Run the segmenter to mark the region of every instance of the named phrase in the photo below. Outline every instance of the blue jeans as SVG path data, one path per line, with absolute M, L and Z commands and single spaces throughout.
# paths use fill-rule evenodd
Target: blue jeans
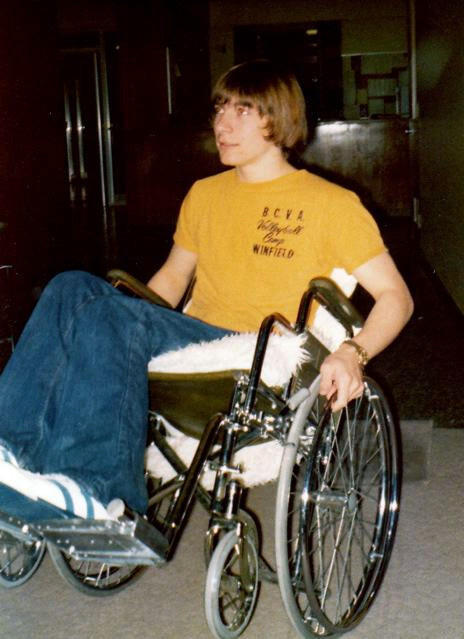
M 124 295 L 103 280 L 82 272 L 67 272 L 56 276 L 44 290 L 0 379 L 0 441 L 15 454 L 21 466 L 40 473 L 61 473 L 73 478 L 104 504 L 119 496 L 135 511 L 145 512 L 147 504 L 147 495 L 144 481 L 144 456 L 147 434 L 148 391 L 147 364 L 152 356 L 192 343 L 219 338 L 230 332 L 168 309 Z

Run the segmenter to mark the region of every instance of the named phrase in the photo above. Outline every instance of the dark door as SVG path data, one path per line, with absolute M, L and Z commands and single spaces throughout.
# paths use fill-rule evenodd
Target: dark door
M 114 224 L 115 208 L 118 204 L 115 192 L 114 166 L 121 162 L 115 161 L 114 144 L 115 131 L 114 120 L 115 105 L 111 101 L 108 72 L 108 49 L 115 47 L 101 38 L 95 43 L 78 42 L 75 46 L 64 47 L 61 52 L 61 71 L 66 127 L 66 135 L 70 225 L 74 250 L 71 259 L 75 266 L 103 274 L 112 263 L 115 249 L 114 234 Z

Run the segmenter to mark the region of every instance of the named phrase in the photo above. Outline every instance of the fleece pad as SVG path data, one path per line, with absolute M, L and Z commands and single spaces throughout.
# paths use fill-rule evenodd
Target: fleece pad
M 255 350 L 257 337 L 257 333 L 240 333 L 226 336 L 222 338 L 205 342 L 196 343 L 177 350 L 169 351 L 151 359 L 148 366 L 149 372 L 174 373 L 199 373 L 236 370 L 250 370 Z M 297 370 L 308 358 L 308 354 L 304 349 L 305 335 L 285 334 L 272 334 L 269 339 L 263 364 L 261 379 L 269 386 L 283 386 Z

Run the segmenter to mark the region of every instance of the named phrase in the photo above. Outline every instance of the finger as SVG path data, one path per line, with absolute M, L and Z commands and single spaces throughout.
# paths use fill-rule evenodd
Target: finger
M 352 398 L 362 397 L 364 391 L 364 387 L 362 383 L 359 385 L 358 385 L 352 396 Z
M 334 393 L 336 390 L 336 386 L 335 386 L 333 381 L 332 380 L 329 382 L 327 382 L 323 384 L 321 382 L 319 390 L 320 395 L 326 396 L 327 397 L 331 397 Z
M 337 389 L 335 384 L 333 383 L 330 389 L 327 393 L 322 393 L 327 399 L 328 400 L 333 400 L 335 397 L 337 393 Z
M 346 376 L 341 376 L 337 381 L 336 385 L 337 391 L 337 395 L 335 400 L 332 404 L 332 410 L 336 411 L 344 407 L 348 402 L 350 398 L 350 379 L 345 377 Z
M 336 370 L 333 365 L 331 365 L 324 361 L 320 369 L 320 387 L 319 391 L 322 396 L 331 397 L 336 391 Z
M 340 395 L 338 394 L 339 401 L 335 402 L 337 403 L 333 405 L 333 410 L 338 410 L 342 408 L 348 404 L 352 400 L 363 395 L 364 387 L 363 382 L 353 379 L 350 381 L 349 388 L 347 394 L 340 398 Z
M 364 385 L 362 381 L 363 380 L 353 380 L 351 391 L 350 393 L 349 400 L 360 397 L 363 394 L 364 390 Z
M 321 369 L 321 373 L 320 386 L 319 391 L 321 395 L 328 396 L 332 391 L 334 381 L 331 374 L 330 374 Z

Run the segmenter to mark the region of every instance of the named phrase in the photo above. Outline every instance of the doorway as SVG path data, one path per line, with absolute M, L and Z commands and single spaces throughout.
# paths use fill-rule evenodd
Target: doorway
M 121 128 L 118 121 L 118 109 L 114 97 L 118 74 L 116 69 L 118 46 L 116 37 L 100 33 L 65 40 L 60 50 L 60 68 L 63 93 L 65 119 L 69 207 L 69 227 L 74 248 L 72 259 L 74 266 L 102 274 L 113 264 L 117 250 L 116 239 L 116 220 L 120 207 L 124 205 L 124 178 Z

